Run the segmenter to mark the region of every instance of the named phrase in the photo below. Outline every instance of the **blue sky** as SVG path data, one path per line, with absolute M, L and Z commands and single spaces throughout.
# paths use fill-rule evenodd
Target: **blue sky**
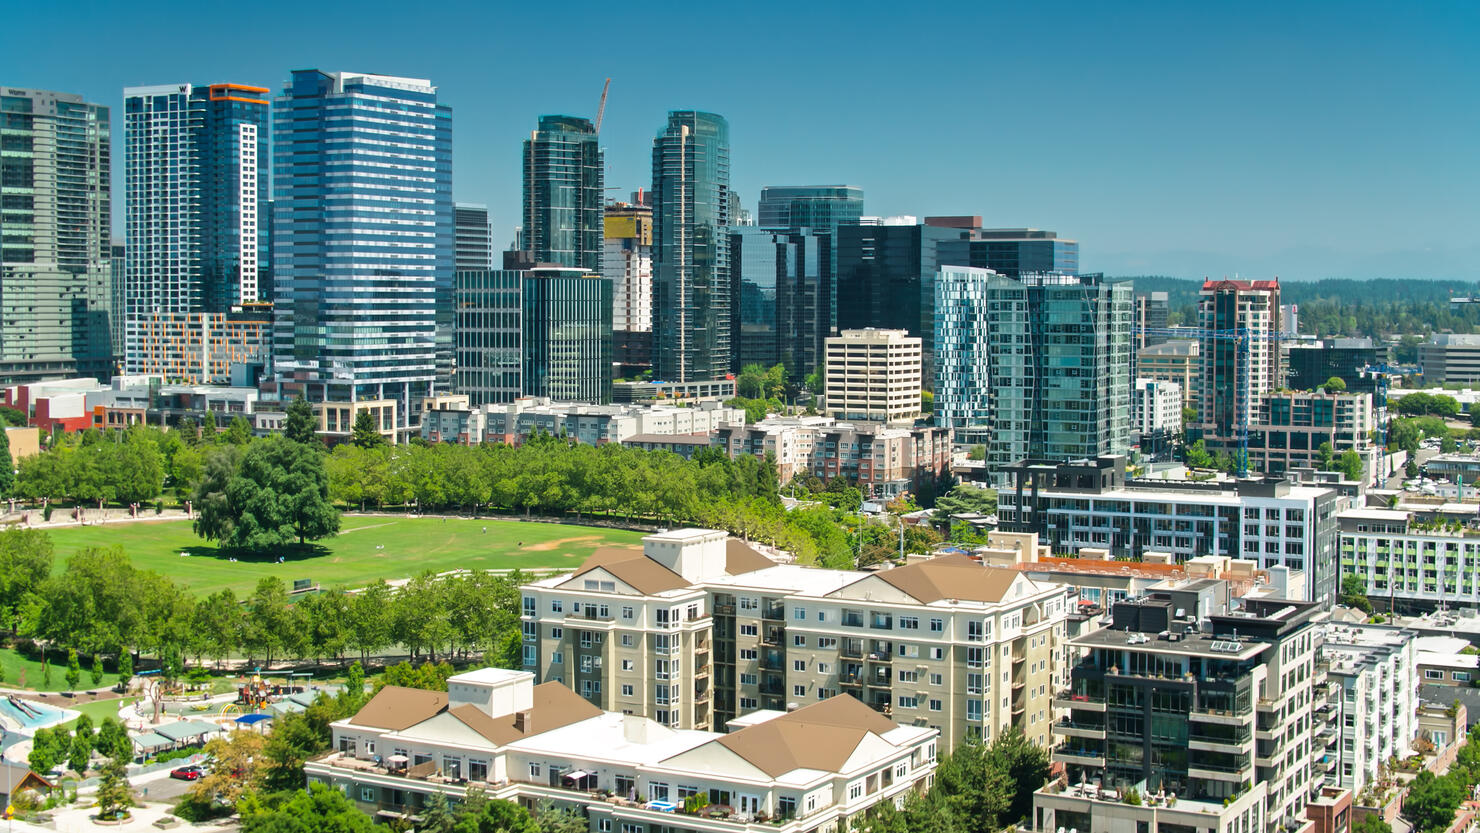
M 594 116 L 604 78 L 613 77 L 603 136 L 613 195 L 649 184 L 651 140 L 670 108 L 701 108 L 731 120 L 733 185 L 751 208 L 764 184 L 850 183 L 864 186 L 869 214 L 980 214 L 990 225 L 1047 227 L 1081 242 L 1083 268 L 1117 274 L 1470 278 L 1480 280 L 1480 56 L 1480 3 L 1188 3 L 858 2 L 490 3 L 122 2 L 23 3 L 8 12 L 0 84 L 74 91 L 117 107 L 124 85 L 234 81 L 280 88 L 290 69 L 315 67 L 431 78 L 454 111 L 455 197 L 491 205 L 499 243 L 510 239 L 519 214 L 520 142 L 543 112 Z

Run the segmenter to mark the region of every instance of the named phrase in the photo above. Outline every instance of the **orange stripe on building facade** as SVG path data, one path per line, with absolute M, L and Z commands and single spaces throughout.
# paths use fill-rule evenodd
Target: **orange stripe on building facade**
M 266 100 L 262 99 L 241 97 L 224 94 L 228 91 L 233 91 L 257 93 L 269 93 L 271 89 L 239 84 L 218 84 L 209 86 L 209 96 L 211 101 L 234 101 L 246 103 L 268 104 Z

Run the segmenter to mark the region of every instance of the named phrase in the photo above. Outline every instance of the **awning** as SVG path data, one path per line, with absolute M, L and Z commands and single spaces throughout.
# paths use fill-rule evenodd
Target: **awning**
M 157 727 L 154 731 L 172 741 L 177 742 L 209 734 L 223 732 L 222 728 L 215 724 L 202 721 L 181 721 Z
M 579 780 L 591 774 L 581 770 L 574 770 L 570 772 L 561 774 L 563 779 Z
M 132 743 L 142 750 L 146 751 L 172 745 L 175 742 L 155 732 L 148 732 L 131 738 Z
M 236 723 L 244 725 L 254 725 L 262 721 L 268 720 L 272 719 L 272 715 L 261 713 L 255 713 L 240 716 L 235 719 Z

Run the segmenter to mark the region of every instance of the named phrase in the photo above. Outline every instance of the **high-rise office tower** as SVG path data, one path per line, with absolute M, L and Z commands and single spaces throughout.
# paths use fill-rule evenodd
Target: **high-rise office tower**
M 986 349 L 990 352 L 990 430 L 987 437 L 987 465 L 995 471 L 1025 459 L 1061 461 L 1128 453 L 1132 340 L 1132 289 L 1128 283 L 1108 282 L 1099 274 L 1082 275 L 1028 274 L 1015 279 L 995 275 L 988 280 L 985 298 L 989 315 Z M 963 344 L 937 344 L 941 357 L 969 347 Z
M 538 127 L 523 144 L 523 249 L 531 253 L 535 262 L 587 269 L 600 273 L 603 252 L 604 224 L 603 156 L 593 124 L 589 119 L 560 115 L 540 116 Z
M 749 363 L 769 367 L 782 363 L 793 380 L 799 382 L 823 363 L 824 342 L 833 332 L 832 235 L 804 229 L 786 230 L 733 227 L 729 235 L 732 279 L 732 368 L 737 372 Z
M 1137 349 L 1164 343 L 1170 339 L 1168 335 L 1150 332 L 1146 330 L 1166 329 L 1169 324 L 1169 301 L 1167 292 L 1136 293 L 1134 300 L 1135 308 L 1136 344 Z
M 124 319 L 126 287 L 125 271 L 126 261 L 126 247 L 115 243 L 111 246 L 110 269 L 110 281 L 111 301 L 109 307 L 110 340 L 115 353 L 115 362 L 121 363 L 125 340 L 124 336 L 125 330 Z
M 957 443 L 984 444 L 990 435 L 991 354 L 989 346 L 992 316 L 988 314 L 989 283 L 998 274 L 990 270 L 957 266 L 942 266 L 936 282 L 934 343 L 939 351 L 934 363 L 935 420 L 937 425 L 953 428 Z M 1021 361 L 1023 356 L 1003 356 L 1002 361 Z
M 935 281 L 937 270 L 937 248 L 940 242 L 960 238 L 960 229 L 912 223 L 906 225 L 870 224 L 841 225 L 837 229 L 836 325 L 840 330 L 874 328 L 903 330 L 922 339 L 926 365 L 924 373 L 928 384 L 934 384 L 933 360 Z
M 698 111 L 671 111 L 666 126 L 654 140 L 652 201 L 654 217 L 654 376 L 656 380 L 680 382 L 718 378 L 729 373 L 731 352 L 731 285 L 727 228 L 730 224 L 730 155 L 728 123 L 722 116 Z
M 455 251 L 455 269 L 459 271 L 493 269 L 493 260 L 492 232 L 487 205 L 456 203 L 454 207 Z
M 645 205 L 618 202 L 607 206 L 605 214 L 605 249 L 602 262 L 603 274 L 613 283 L 614 360 L 623 376 L 635 375 L 651 367 L 652 357 L 653 220 L 651 208 Z
M 857 186 L 843 185 L 823 185 L 819 186 L 766 186 L 762 190 L 758 206 L 758 226 L 765 228 L 808 228 L 830 231 L 843 224 L 856 224 L 863 216 L 864 205 L 863 190 Z
M 1256 417 L 1260 395 L 1279 387 L 1281 351 L 1276 337 L 1280 330 L 1279 281 L 1206 280 L 1202 287 L 1199 305 L 1201 375 L 1199 386 L 1198 422 L 1188 435 L 1189 443 L 1202 438 L 1209 447 L 1233 453 L 1239 444 L 1239 438 Z
M 1079 274 L 1078 242 L 1058 238 L 1056 232 L 1036 229 L 980 229 L 980 217 L 926 217 L 925 225 L 958 228 L 962 232 L 957 240 L 941 244 L 938 251 L 941 265 L 956 265 L 990 269 L 1005 276 L 1015 278 L 1023 274 L 1036 273 Z
M 612 283 L 599 273 L 570 268 L 536 268 L 523 274 L 523 391 L 526 395 L 546 397 L 557 401 L 610 404 L 612 387 Z
M 453 386 L 453 393 L 467 395 L 473 407 L 511 402 L 523 394 L 523 272 L 515 270 L 470 270 L 456 272 L 454 286 L 456 368 Z
M 15 383 L 79 374 L 105 378 L 112 372 L 115 348 L 111 341 L 110 128 L 109 107 L 86 102 L 80 95 L 41 90 L 0 87 L 0 270 L 0 383 Z
M 152 373 L 196 383 L 226 381 L 229 362 L 209 356 L 198 332 L 215 328 L 224 336 L 224 346 L 238 358 L 261 360 L 265 349 L 267 307 L 258 306 L 269 293 L 263 279 L 267 256 L 269 219 L 265 212 L 268 190 L 268 88 L 238 84 L 172 84 L 124 89 L 126 245 L 124 280 L 125 369 L 130 373 Z M 236 312 L 241 322 L 227 327 L 227 315 Z
M 427 80 L 344 72 L 296 71 L 274 106 L 275 280 L 274 356 L 281 394 L 305 393 L 311 401 L 394 401 L 400 428 L 411 424 L 422 397 L 430 393 L 440 365 L 452 367 L 453 208 L 451 198 L 451 108 L 438 103 L 436 88 Z

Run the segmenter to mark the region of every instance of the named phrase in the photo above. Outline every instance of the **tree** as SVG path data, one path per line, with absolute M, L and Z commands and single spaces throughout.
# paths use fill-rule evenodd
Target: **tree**
M 527 810 L 512 802 L 504 800 L 490 800 L 480 803 L 477 808 L 461 814 L 453 829 L 455 833 L 541 833 Z
M 1007 771 L 999 763 L 991 760 L 986 745 L 978 738 L 968 738 L 949 755 L 942 758 L 937 766 L 935 787 L 928 796 L 949 819 L 952 828 L 963 833 L 994 833 L 1004 826 L 1015 795 L 1015 788 Z
M 208 804 L 213 800 L 234 807 L 246 791 L 260 788 L 263 768 L 257 765 L 267 741 L 263 736 L 253 731 L 237 730 L 224 737 L 219 736 L 207 742 L 204 751 L 211 761 L 210 771 L 194 784 L 192 792 L 198 799 Z
M 1454 453 L 1458 447 L 1457 441 L 1450 434 L 1446 434 L 1440 438 L 1440 452 L 1446 454 Z
M 371 833 L 376 829 L 369 816 L 360 811 L 350 799 L 341 792 L 323 784 L 315 783 L 306 790 L 301 789 L 291 793 L 244 801 L 240 828 L 243 833 Z
M 1472 427 L 1480 427 L 1480 405 L 1472 405 L 1469 411 L 1469 416 Z
M 418 833 L 451 833 L 457 821 L 457 817 L 446 795 L 439 792 L 432 792 L 427 797 L 421 812 L 422 821 L 418 827 Z
M 1453 821 L 1455 811 L 1465 797 L 1465 788 L 1452 776 L 1436 777 L 1431 771 L 1423 770 L 1409 783 L 1409 791 L 1403 807 L 1403 815 L 1410 820 L 1421 833 L 1438 833 L 1447 829 Z
M 93 659 L 90 670 L 90 676 L 91 682 L 94 687 L 100 686 L 105 674 L 105 670 L 101 653 L 94 652 Z
M 1407 478 L 1414 478 L 1418 477 L 1420 473 L 1420 469 L 1415 460 L 1411 459 L 1406 461 L 1404 471 Z
M 115 718 L 110 716 L 104 718 L 94 739 L 94 745 L 97 751 L 102 755 L 109 758 L 120 758 L 126 762 L 133 757 L 133 747 L 126 728 Z
M 290 441 L 307 445 L 320 445 L 317 430 L 318 421 L 311 405 L 300 395 L 289 404 L 286 413 L 283 436 Z
M 0 607 L 11 629 L 17 628 L 17 620 L 22 606 L 52 573 L 54 559 L 52 541 L 46 533 L 36 530 L 12 528 L 0 532 Z
M 128 808 L 137 806 L 127 776 L 125 761 L 119 758 L 110 758 L 101 769 L 101 779 L 96 790 L 96 803 L 99 818 L 105 819 L 126 818 Z
M 295 789 L 304 783 L 304 764 L 310 757 L 327 749 L 327 743 L 315 730 L 304 713 L 290 713 L 276 719 L 263 751 L 262 759 L 264 788 L 275 791 Z
M 84 714 L 78 719 L 73 731 L 68 750 L 68 766 L 80 775 L 85 773 L 94 748 L 94 731 L 91 724 L 91 720 Z
M 56 729 L 37 729 L 33 736 L 32 749 L 27 761 L 30 768 L 38 773 L 45 774 L 64 760 L 68 750 L 63 747 L 62 740 L 66 738 L 65 730 Z M 61 737 L 56 736 L 60 730 Z
M 8 437 L 4 428 L 0 426 L 0 498 L 5 498 L 9 496 L 15 484 L 15 468 L 9 445 Z
M 935 399 L 933 391 L 921 390 L 921 412 L 924 414 L 933 414 L 935 409 Z
M 1337 470 L 1341 471 L 1345 479 L 1355 481 L 1361 481 L 1363 477 L 1363 462 L 1361 457 L 1354 449 L 1346 449 L 1336 463 Z
M 126 650 L 120 654 L 118 661 L 119 683 L 120 688 L 126 691 L 133 675 L 133 658 L 131 653 Z
M 967 456 L 969 461 L 984 461 L 986 456 L 986 446 L 983 444 L 978 444 L 970 447 Z
M 1351 826 L 1351 833 L 1393 833 L 1392 826 L 1381 818 L 1377 813 L 1368 813 Z
M 1347 391 L 1347 384 L 1340 376 L 1332 376 L 1324 383 L 1323 388 L 1326 393 L 1338 393 Z
M 1366 583 L 1360 575 L 1348 574 L 1342 577 L 1341 588 L 1341 600 L 1342 604 L 1358 609 L 1371 614 L 1372 606 L 1366 591 Z
M 67 658 L 67 669 L 64 676 L 69 691 L 75 691 L 81 679 L 81 671 L 79 658 L 75 648 L 69 648 Z
M 254 656 L 264 657 L 264 667 L 270 666 L 274 654 L 293 653 L 303 645 L 303 637 L 295 611 L 289 607 L 287 590 L 281 580 L 271 577 L 262 577 L 258 582 L 253 594 L 246 601 L 247 616 L 243 634 L 243 646 Z
M 326 537 L 339 532 L 339 513 L 328 500 L 328 481 L 323 454 L 311 447 L 275 435 L 256 442 L 248 447 L 235 471 L 226 483 L 223 494 L 214 491 L 219 473 L 209 467 L 200 504 L 200 516 L 194 525 L 198 534 L 234 547 L 252 550 L 262 550 Z
M 994 739 L 987 752 L 988 765 L 1007 774 L 1012 789 L 1006 815 L 1002 820 L 1014 824 L 1029 818 L 1032 810 L 1033 793 L 1047 782 L 1050 774 L 1050 761 L 1045 750 L 1029 741 L 1018 726 L 1014 726 Z
M 541 833 L 587 833 L 590 824 L 582 814 L 570 808 L 561 808 L 548 801 L 541 801 L 532 814 L 537 830 Z
M 1330 442 L 1326 441 L 1321 443 L 1318 449 L 1318 471 L 1333 471 L 1334 451 Z
M 936 499 L 936 516 L 946 519 L 953 515 L 974 513 L 984 515 L 994 515 L 997 510 L 997 490 L 962 483 L 957 485 L 949 492 Z
M 1208 451 L 1204 440 L 1200 439 L 1186 448 L 1184 460 L 1187 466 L 1193 468 L 1212 468 L 1215 462 L 1212 456 Z
M 251 424 L 242 416 L 238 415 L 234 417 L 229 425 L 225 438 L 227 443 L 234 446 L 245 446 L 251 442 L 253 435 Z
M 351 442 L 355 446 L 366 449 L 386 445 L 387 441 L 377 426 L 375 416 L 366 408 L 359 411 L 353 424 Z

